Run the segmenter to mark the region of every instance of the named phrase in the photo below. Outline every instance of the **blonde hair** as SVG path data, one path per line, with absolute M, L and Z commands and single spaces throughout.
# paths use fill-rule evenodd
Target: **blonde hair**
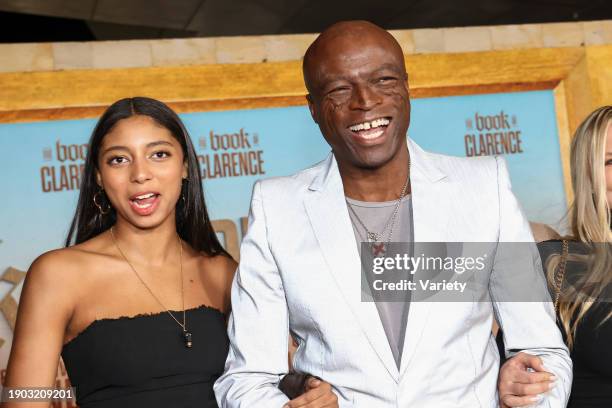
M 571 254 L 567 261 L 582 262 L 587 265 L 586 273 L 570 285 L 565 285 L 559 296 L 558 312 L 566 337 L 568 346 L 572 349 L 579 323 L 605 289 L 612 283 L 612 254 L 610 250 L 612 242 L 610 207 L 607 200 L 605 172 L 607 132 L 612 124 L 612 106 L 603 106 L 594 111 L 579 125 L 572 140 L 570 157 L 571 167 L 571 180 L 575 198 L 569 212 L 572 234 L 571 238 L 585 244 L 590 247 L 589 255 Z M 551 257 L 546 265 L 548 282 L 554 284 L 554 274 L 559 265 L 559 256 Z M 612 316 L 612 311 L 599 323 L 601 324 Z

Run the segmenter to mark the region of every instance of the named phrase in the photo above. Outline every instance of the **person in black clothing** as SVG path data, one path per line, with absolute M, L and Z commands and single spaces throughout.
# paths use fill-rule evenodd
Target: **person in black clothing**
M 558 238 L 537 243 L 552 297 L 556 307 L 558 322 L 570 351 L 573 364 L 573 383 L 568 408 L 612 408 L 612 216 L 610 210 L 612 206 L 612 106 L 604 106 L 591 113 L 576 130 L 571 147 L 571 177 L 575 198 L 569 212 L 572 234 L 564 239 Z M 507 392 L 504 385 L 500 383 L 500 393 Z M 529 388 L 525 386 L 523 395 L 529 395 Z M 536 377 L 537 373 L 524 373 L 528 376 Z
M 54 384 L 61 353 L 80 408 L 164 407 L 205 408 L 217 407 L 212 385 L 223 371 L 228 349 L 226 322 L 230 309 L 230 289 L 237 264 L 220 244 L 207 214 L 196 153 L 185 128 L 177 115 L 165 104 L 149 98 L 135 97 L 117 101 L 107 109 L 98 122 L 90 139 L 77 208 L 64 248 L 43 254 L 30 266 L 21 296 L 5 388 L 49 387 Z M 329 384 L 316 380 L 308 381 L 313 386 L 306 394 L 316 407 L 332 406 L 334 395 Z M 26 407 L 29 403 L 17 402 L 4 405 Z

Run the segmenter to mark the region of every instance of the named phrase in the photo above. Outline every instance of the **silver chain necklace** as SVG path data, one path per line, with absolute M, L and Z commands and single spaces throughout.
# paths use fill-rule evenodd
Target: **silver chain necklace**
M 390 228 L 387 239 L 387 243 L 390 242 L 402 199 L 405 197 L 410 178 L 408 174 L 408 176 L 400 194 L 400 196 L 397 200 L 393 211 L 391 215 L 380 233 L 371 231 L 367 228 L 365 224 L 358 215 L 353 206 L 348 200 L 346 200 L 349 210 L 351 211 L 355 218 L 366 233 L 367 238 L 368 242 L 380 242 L 390 225 Z

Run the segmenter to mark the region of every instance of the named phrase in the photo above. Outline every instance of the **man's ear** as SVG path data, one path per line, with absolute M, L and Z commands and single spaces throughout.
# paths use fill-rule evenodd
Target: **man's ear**
M 308 104 L 309 110 L 314 121 L 314 122 L 318 124 L 317 118 L 315 105 L 313 101 L 312 96 L 311 94 L 307 94 L 306 97 Z

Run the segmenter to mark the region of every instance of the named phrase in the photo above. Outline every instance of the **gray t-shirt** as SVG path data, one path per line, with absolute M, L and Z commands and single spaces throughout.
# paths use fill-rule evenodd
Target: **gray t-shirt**
M 359 251 L 361 251 L 361 242 L 367 242 L 367 234 L 361 224 L 356 218 L 353 212 L 355 212 L 364 225 L 372 232 L 381 233 L 395 208 L 397 201 L 379 202 L 367 202 L 359 201 L 346 197 L 347 201 L 354 211 L 348 211 L 351 219 Z M 376 302 L 377 309 L 391 349 L 397 365 L 399 368 L 401 359 L 409 308 L 409 301 L 404 302 Z M 402 198 L 390 242 L 413 242 L 413 225 L 412 202 L 410 194 Z M 388 231 L 382 234 L 381 241 L 386 242 L 388 238 Z

